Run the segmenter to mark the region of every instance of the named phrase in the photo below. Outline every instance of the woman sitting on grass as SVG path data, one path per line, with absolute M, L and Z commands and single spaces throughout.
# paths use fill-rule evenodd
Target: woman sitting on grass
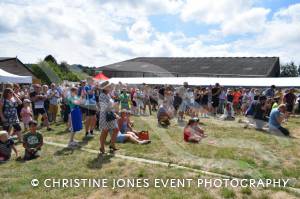
M 132 123 L 130 120 L 130 115 L 128 110 L 124 109 L 121 111 L 121 116 L 118 120 L 118 126 L 120 130 L 118 133 L 116 142 L 117 141 L 119 143 L 123 143 L 127 141 L 129 141 L 133 143 L 142 144 L 148 144 L 152 141 L 148 140 L 140 140 L 139 138 L 133 130 L 132 127 Z
M 202 130 L 199 124 L 199 119 L 197 118 L 191 118 L 188 123 L 184 129 L 184 139 L 186 142 L 190 142 L 197 143 L 201 141 L 201 139 L 207 137 L 206 133 L 205 135 L 203 128 Z

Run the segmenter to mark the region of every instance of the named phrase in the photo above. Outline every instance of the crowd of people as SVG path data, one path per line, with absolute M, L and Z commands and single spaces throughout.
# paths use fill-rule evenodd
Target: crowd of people
M 268 89 L 254 88 L 226 88 L 217 83 L 213 86 L 203 87 L 190 86 L 186 81 L 182 86 L 163 85 L 153 86 L 144 84 L 140 85 L 112 84 L 108 81 L 101 82 L 95 82 L 91 77 L 73 85 L 57 85 L 53 83 L 49 86 L 37 84 L 21 87 L 17 84 L 6 84 L 0 103 L 0 117 L 3 129 L 0 134 L 0 161 L 8 160 L 13 149 L 18 156 L 12 137 L 16 138 L 25 148 L 25 159 L 39 156 L 39 152 L 43 143 L 43 135 L 36 129 L 45 127 L 48 131 L 52 131 L 51 125 L 59 121 L 58 114 L 60 110 L 61 121 L 65 122 L 70 133 L 69 147 L 77 147 L 79 143 L 74 140 L 75 134 L 84 129 L 86 138 L 94 137 L 94 131 L 100 131 L 100 152 L 105 154 L 105 143 L 108 133 L 111 137 L 109 147 L 112 152 L 118 150 L 115 143 L 123 143 L 127 141 L 139 144 L 147 144 L 152 142 L 148 139 L 142 139 L 139 135 L 140 131 L 134 130 L 134 123 L 130 120 L 131 115 L 142 116 L 156 114 L 158 125 L 167 129 L 175 117 L 178 123 L 185 123 L 185 117 L 190 118 L 183 131 L 183 139 L 188 142 L 199 142 L 207 136 L 199 124 L 199 118 L 213 117 L 225 120 L 234 120 L 237 115 L 245 117 L 245 128 L 252 127 L 261 130 L 268 128 L 270 132 L 278 132 L 288 136 L 290 132 L 281 125 L 288 120 L 289 115 L 294 113 L 296 109 L 300 110 L 299 96 L 297 97 L 293 88 L 283 90 L 273 85 Z M 36 122 L 41 119 L 40 125 Z M 298 107 L 295 106 L 298 101 Z

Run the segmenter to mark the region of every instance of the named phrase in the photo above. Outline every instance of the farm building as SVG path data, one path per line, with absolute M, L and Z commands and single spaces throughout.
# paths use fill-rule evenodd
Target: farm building
M 280 64 L 279 57 L 140 57 L 104 66 L 97 69 L 100 70 L 108 77 L 278 77 L 280 74 Z
M 29 69 L 16 57 L 0 57 L 0 69 L 1 69 L 9 73 L 21 76 L 32 76 L 33 79 L 37 79 L 36 78 L 33 74 L 30 69 Z

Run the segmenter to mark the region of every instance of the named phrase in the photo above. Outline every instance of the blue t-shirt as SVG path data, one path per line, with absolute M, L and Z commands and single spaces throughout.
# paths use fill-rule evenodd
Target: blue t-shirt
M 88 86 L 84 86 L 86 87 L 84 88 L 87 94 L 86 98 L 89 105 L 90 104 L 96 104 L 96 100 L 94 90 L 93 92 L 93 87 L 90 85 L 86 85 Z
M 277 109 L 279 108 L 276 108 L 272 110 L 270 114 L 269 122 L 269 126 L 275 127 L 278 128 L 281 126 L 279 122 L 277 120 L 278 116 L 279 118 L 281 114 L 280 111 Z
M 265 96 L 270 97 L 274 97 L 275 95 L 275 93 L 273 89 L 271 88 L 267 88 L 269 89 L 265 90 L 265 93 L 264 91 Z

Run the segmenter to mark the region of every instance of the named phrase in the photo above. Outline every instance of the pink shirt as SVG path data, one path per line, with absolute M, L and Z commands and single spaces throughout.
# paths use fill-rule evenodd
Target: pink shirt
M 30 107 L 24 108 L 26 107 L 23 107 L 20 114 L 21 114 L 22 119 L 23 123 L 28 124 L 30 120 L 31 122 L 32 120 L 32 114 L 31 109 Z

